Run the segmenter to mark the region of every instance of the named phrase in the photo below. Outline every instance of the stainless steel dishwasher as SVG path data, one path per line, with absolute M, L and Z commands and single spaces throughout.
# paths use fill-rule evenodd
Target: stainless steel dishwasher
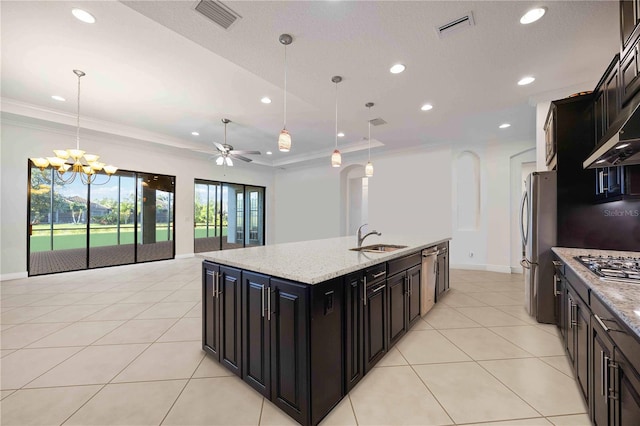
M 435 292 L 437 276 L 436 277 L 437 257 L 439 252 L 436 246 L 422 251 L 421 291 L 420 310 L 420 315 L 423 316 L 434 306 L 435 300 Z

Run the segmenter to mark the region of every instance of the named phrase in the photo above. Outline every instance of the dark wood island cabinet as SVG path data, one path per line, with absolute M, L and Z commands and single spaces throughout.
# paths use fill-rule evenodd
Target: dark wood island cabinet
M 269 252 L 269 246 L 234 250 L 243 261 L 229 261 L 217 253 L 203 253 L 203 350 L 302 425 L 318 424 L 407 331 L 420 317 L 421 271 L 421 250 L 437 243 L 410 246 L 396 255 L 350 253 L 345 256 L 364 268 L 342 274 L 324 270 L 317 282 L 288 279 L 286 272 L 278 273 L 258 265 L 254 267 L 241 253 Z M 338 242 L 351 245 L 351 239 L 339 238 Z

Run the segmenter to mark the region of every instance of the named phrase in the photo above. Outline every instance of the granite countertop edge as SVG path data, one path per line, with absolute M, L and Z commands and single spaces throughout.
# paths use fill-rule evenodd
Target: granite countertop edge
M 219 251 L 197 253 L 196 256 L 215 263 L 223 265 L 312 285 L 316 284 L 420 251 L 450 240 L 451 238 L 428 239 L 419 237 L 393 236 L 365 240 L 363 246 L 381 243 L 386 244 L 406 245 L 407 247 L 390 252 L 380 253 L 357 252 L 348 250 L 357 245 L 355 236 L 277 244 Z
M 552 249 L 566 265 L 574 271 L 607 307 L 611 309 L 636 335 L 636 339 L 640 340 L 640 285 L 631 283 L 614 282 L 602 280 L 573 257 L 588 254 L 592 255 L 615 256 L 640 257 L 640 252 L 606 250 L 558 247 L 553 247 Z

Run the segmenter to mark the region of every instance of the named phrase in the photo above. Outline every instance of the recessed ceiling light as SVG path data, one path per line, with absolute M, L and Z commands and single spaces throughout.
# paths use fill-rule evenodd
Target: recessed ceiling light
M 530 76 L 527 76 L 518 81 L 518 85 L 527 85 L 535 81 L 535 78 Z
M 538 8 L 535 8 L 530 10 L 523 15 L 520 19 L 520 23 L 523 24 L 529 24 L 534 22 L 542 18 L 546 12 L 546 8 L 542 7 Z
M 615 149 L 622 149 L 627 147 L 631 144 L 629 143 L 625 143 L 621 144 L 615 147 Z
M 199 132 L 195 131 L 194 131 L 190 133 L 194 136 L 198 136 L 200 135 Z
M 272 155 L 272 152 L 271 151 L 267 151 L 266 154 L 268 155 Z
M 53 95 L 51 96 L 54 100 L 63 102 L 67 100 L 63 97 L 58 95 Z
M 261 102 L 265 104 L 269 104 L 273 101 L 268 97 L 263 97 L 262 99 L 261 97 Z
M 340 132 L 336 135 L 339 137 L 343 137 L 346 135 L 342 132 Z
M 390 68 L 390 72 L 393 74 L 397 74 L 402 73 L 406 69 L 405 65 L 401 64 L 395 64 Z
M 84 10 L 76 8 L 72 10 L 72 14 L 79 20 L 86 23 L 92 24 L 96 22 L 96 20 L 94 16 L 88 12 Z
M 424 104 L 421 108 L 422 111 L 427 111 L 432 109 L 434 107 L 430 104 Z
M 512 126 L 508 123 L 504 123 L 499 126 L 500 129 L 504 129 L 509 127 Z

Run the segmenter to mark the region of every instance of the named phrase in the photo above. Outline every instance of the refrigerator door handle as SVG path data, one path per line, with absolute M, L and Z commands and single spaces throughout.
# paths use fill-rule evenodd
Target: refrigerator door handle
M 528 197 L 528 193 L 529 192 L 525 191 L 522 196 L 520 208 L 520 228 L 523 246 L 527 246 L 528 234 L 527 236 L 528 230 L 525 230 L 525 224 L 524 220 L 525 216 L 525 204 L 527 207 L 526 211 L 528 216 L 528 206 L 529 202 Z M 530 218 L 527 217 L 527 225 Z
M 520 262 L 521 266 L 527 269 L 531 269 L 531 262 L 529 261 L 525 258 L 523 258 Z

